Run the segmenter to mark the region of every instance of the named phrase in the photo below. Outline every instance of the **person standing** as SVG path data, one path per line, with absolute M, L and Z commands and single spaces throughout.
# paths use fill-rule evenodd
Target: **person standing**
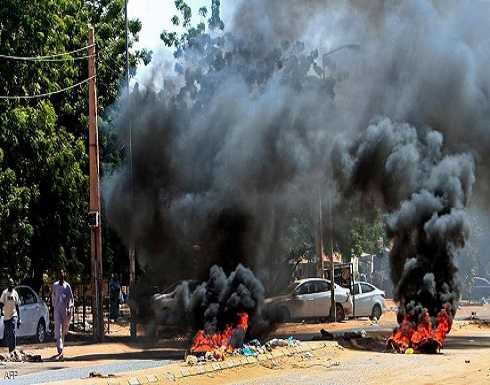
M 113 278 L 110 284 L 110 319 L 113 319 L 116 323 L 119 316 L 120 310 L 120 305 L 123 301 L 123 296 L 121 286 L 117 274 L 113 273 Z
M 21 326 L 20 312 L 19 308 L 20 300 L 19 296 L 17 292 L 14 288 L 14 282 L 12 278 L 8 278 L 8 287 L 3 292 L 0 297 L 0 301 L 3 305 L 4 311 L 4 333 L 9 349 L 9 353 L 13 352 L 16 348 L 16 329 Z
M 60 269 L 58 273 L 58 280 L 53 285 L 51 297 L 51 303 L 53 307 L 54 325 L 54 336 L 56 340 L 57 348 L 57 357 L 62 358 L 63 354 L 65 336 L 67 334 L 71 318 L 72 310 L 74 303 L 73 293 L 69 283 L 65 281 L 65 273 L 63 269 Z

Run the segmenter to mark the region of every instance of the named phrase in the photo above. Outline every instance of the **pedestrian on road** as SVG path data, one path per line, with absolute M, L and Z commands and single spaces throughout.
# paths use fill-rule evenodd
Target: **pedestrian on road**
M 65 281 L 65 273 L 63 269 L 60 269 L 58 273 L 58 280 L 53 285 L 51 297 L 51 303 L 53 307 L 54 321 L 54 336 L 56 340 L 57 348 L 57 355 L 54 357 L 62 358 L 63 356 L 64 343 L 65 337 L 68 331 L 72 313 L 72 309 L 74 305 L 74 299 L 71 287 L 69 283 Z
M 4 336 L 9 348 L 9 353 L 13 352 L 16 348 L 16 330 L 21 324 L 20 312 L 19 308 L 20 300 L 18 293 L 14 288 L 14 282 L 12 278 L 8 278 L 8 287 L 3 292 L 0 297 L 0 302 L 3 306 L 4 318 Z

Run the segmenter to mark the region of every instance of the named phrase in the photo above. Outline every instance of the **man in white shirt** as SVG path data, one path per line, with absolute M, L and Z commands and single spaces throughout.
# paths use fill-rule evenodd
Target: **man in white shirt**
M 9 278 L 8 283 L 8 287 L 3 292 L 0 297 L 0 301 L 3 305 L 4 319 L 4 336 L 7 342 L 9 349 L 9 354 L 16 349 L 16 329 L 21 325 L 20 312 L 19 307 L 20 299 L 18 294 L 14 288 L 14 282 L 12 278 Z
M 51 297 L 51 303 L 53 307 L 54 323 L 54 335 L 57 345 L 57 357 L 61 359 L 64 347 L 64 340 L 68 330 L 71 318 L 72 310 L 74 303 L 74 299 L 71 287 L 68 282 L 65 281 L 65 273 L 63 269 L 60 269 L 58 275 L 59 280 L 54 283 L 53 285 Z

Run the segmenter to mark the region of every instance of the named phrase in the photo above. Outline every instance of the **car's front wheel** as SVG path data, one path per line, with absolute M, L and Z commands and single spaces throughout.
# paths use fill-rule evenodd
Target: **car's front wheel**
M 285 307 L 283 307 L 279 309 L 278 314 L 278 321 L 281 322 L 285 323 L 290 321 L 291 320 L 291 316 L 289 310 Z
M 382 312 L 381 308 L 379 304 L 375 304 L 373 307 L 372 312 L 370 318 L 371 320 L 375 319 L 378 321 L 382 314 Z
M 345 318 L 345 312 L 343 307 L 340 303 L 336 303 L 335 312 L 336 312 L 335 317 L 336 322 L 340 322 L 344 320 Z M 332 315 L 330 315 L 330 319 L 334 318 L 332 316 Z
M 36 342 L 37 342 L 41 343 L 45 341 L 46 337 L 46 328 L 45 323 L 43 319 L 40 319 L 37 326 L 35 338 Z

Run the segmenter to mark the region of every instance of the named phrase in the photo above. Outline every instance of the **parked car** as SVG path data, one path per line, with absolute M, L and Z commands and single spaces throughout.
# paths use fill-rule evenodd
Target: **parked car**
M 291 320 L 308 319 L 316 318 L 319 319 L 327 318 L 331 311 L 331 284 L 329 280 L 320 278 L 307 278 L 296 281 L 290 284 L 277 296 L 266 298 L 264 302 L 267 310 L 271 318 L 276 321 L 283 322 L 287 322 Z M 349 290 L 335 284 L 335 300 L 336 318 L 337 322 L 344 320 L 346 316 L 352 313 L 353 307 L 352 297 Z
M 166 313 L 170 313 L 173 305 L 176 301 L 176 297 L 180 292 L 184 295 L 191 295 L 200 283 L 194 280 L 189 280 L 187 281 L 178 282 L 165 287 L 161 292 L 157 293 L 152 296 L 151 304 L 154 313 L 157 318 L 162 318 L 167 320 L 169 317 Z
M 464 283 L 464 287 L 462 293 L 462 299 L 467 300 L 479 300 L 482 298 L 490 298 L 490 281 L 485 278 L 481 277 L 474 277 L 471 279 L 466 279 Z
M 358 281 L 353 283 L 354 311 L 352 316 L 357 317 L 368 317 L 371 319 L 379 319 L 386 311 L 386 299 L 385 292 L 377 287 L 367 282 Z
M 22 322 L 20 327 L 17 330 L 17 337 L 22 338 L 24 337 L 33 338 L 38 342 L 44 342 L 47 336 L 46 331 L 49 324 L 49 310 L 47 305 L 31 287 L 23 285 L 19 285 L 14 288 L 18 292 L 20 299 L 20 303 L 19 308 Z M 0 339 L 4 339 L 3 307 L 2 307 L 0 315 Z M 0 295 L 6 288 L 6 286 L 0 286 Z

